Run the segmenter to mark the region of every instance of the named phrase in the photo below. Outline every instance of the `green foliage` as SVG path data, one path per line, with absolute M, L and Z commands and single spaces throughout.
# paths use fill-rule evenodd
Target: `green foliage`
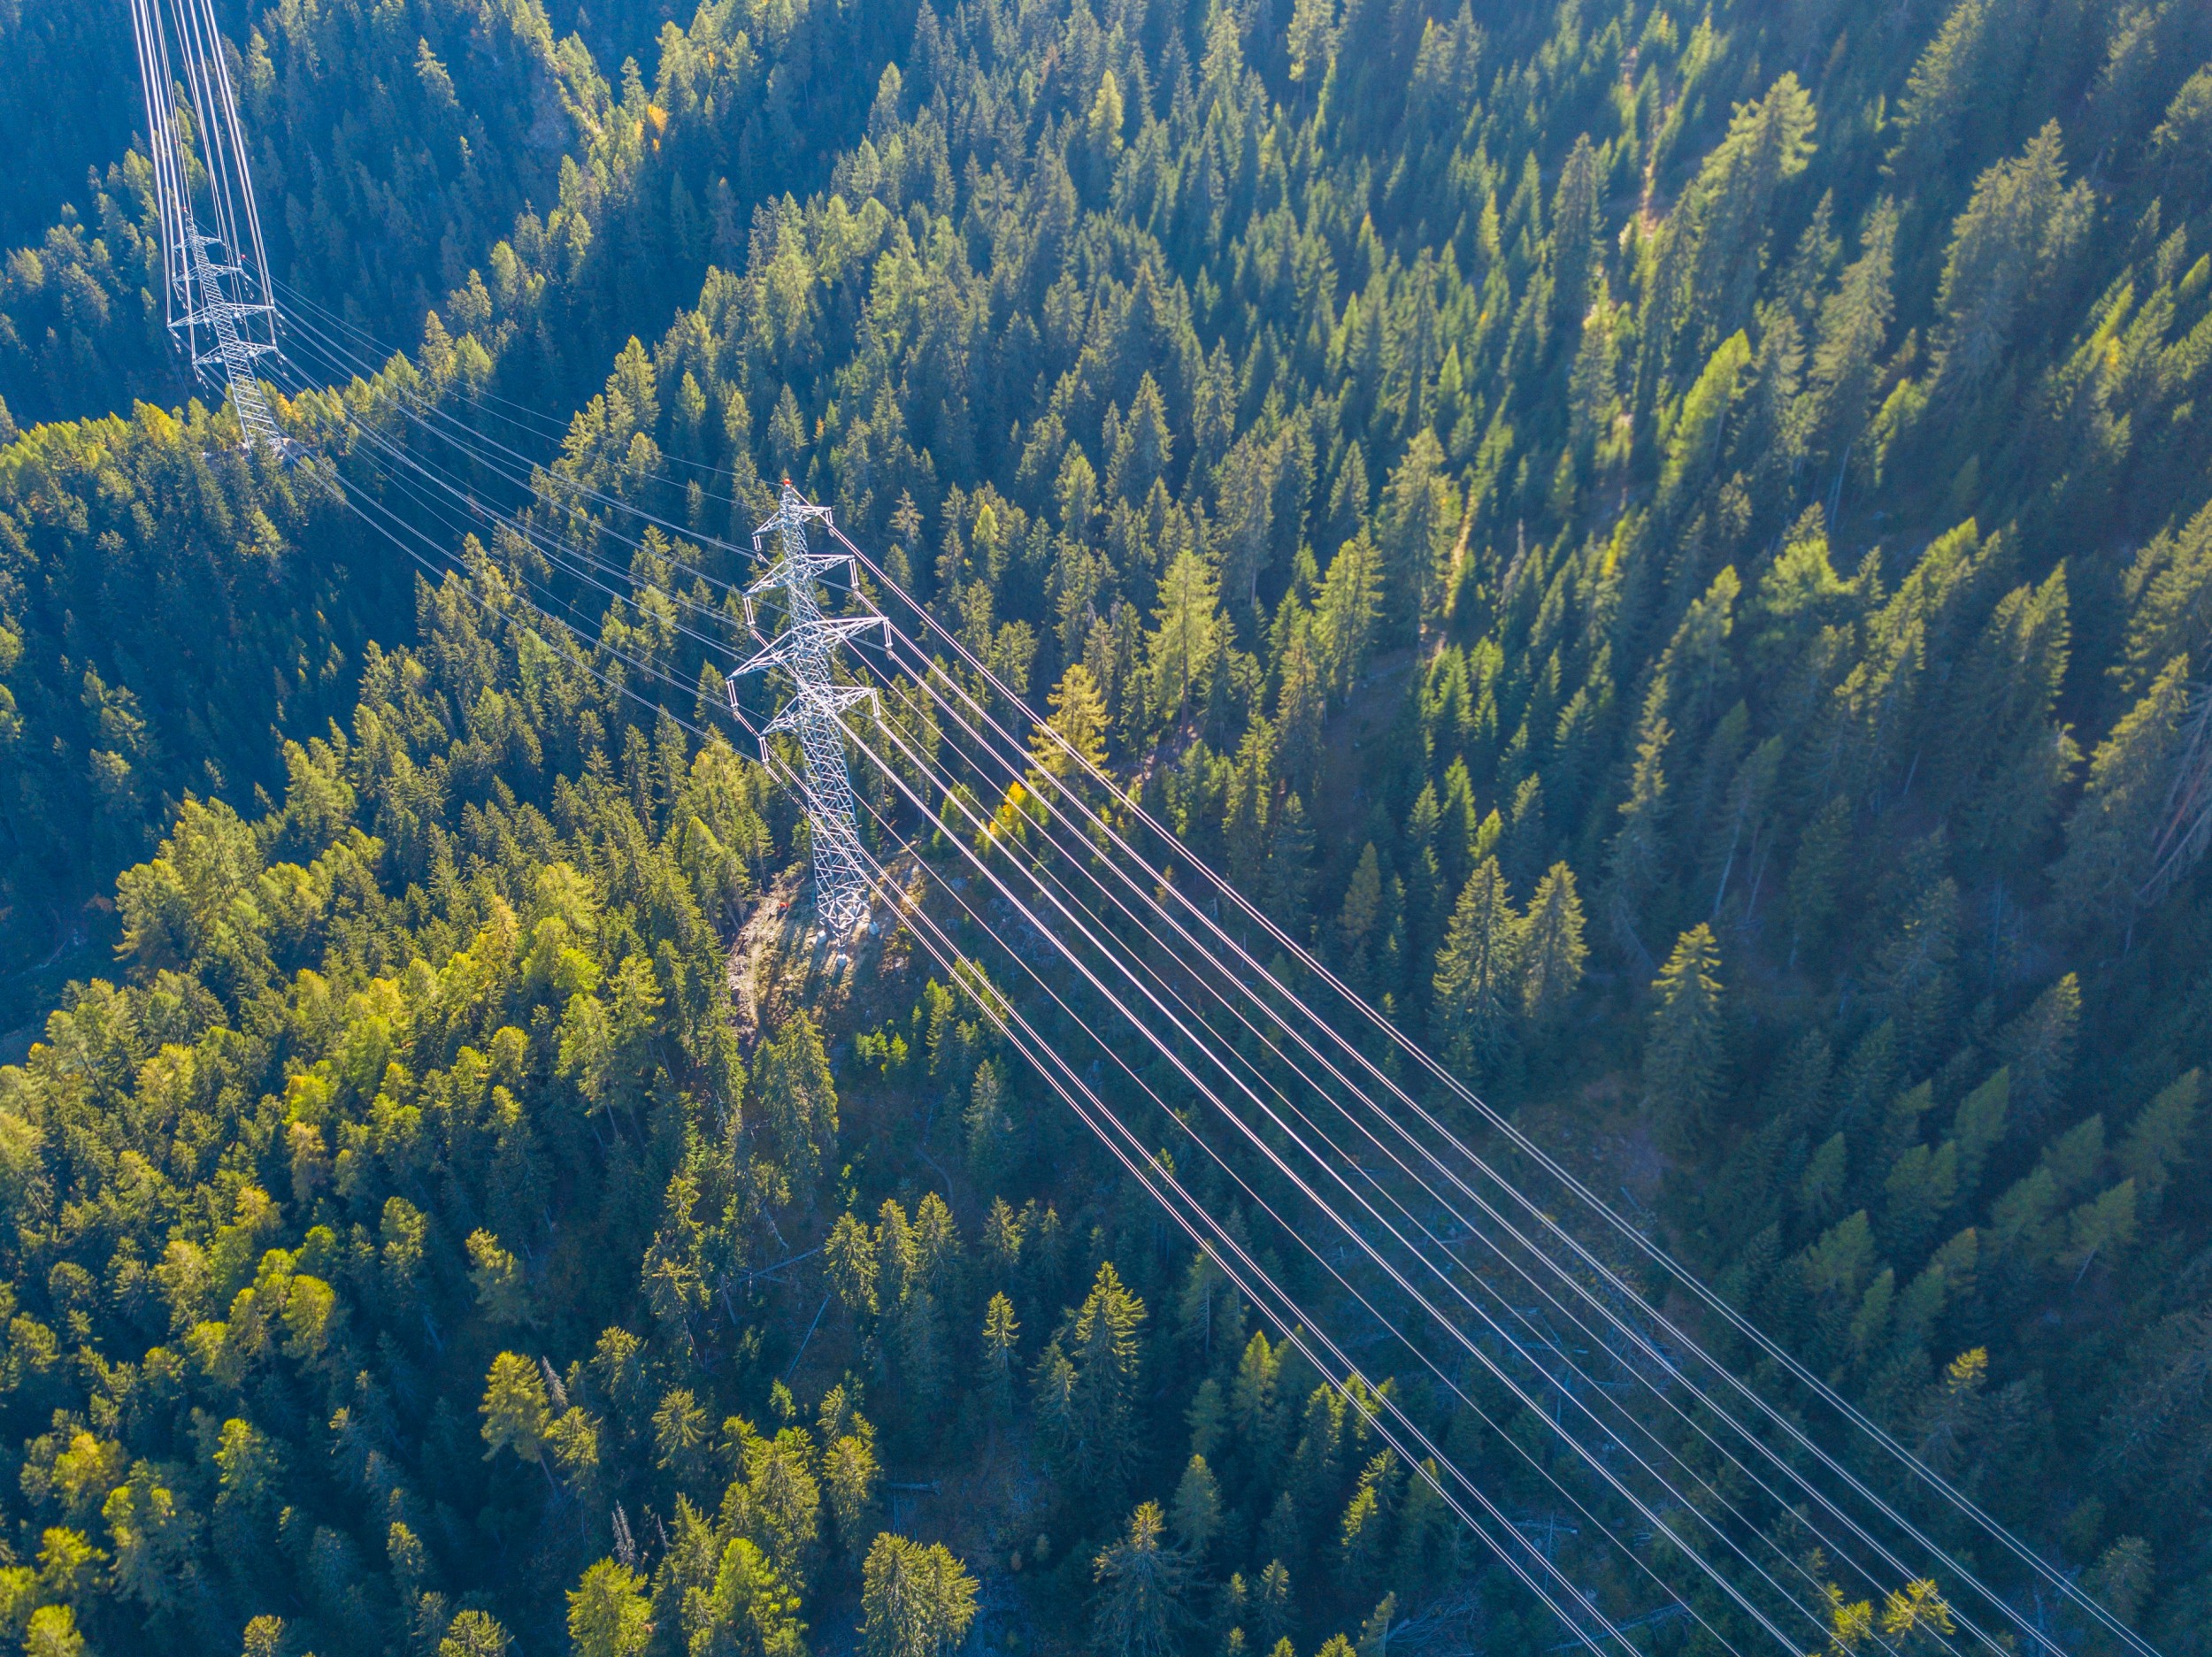
M 2212 366 L 2211 94 L 2201 7 L 1933 7 L 1408 10 L 1299 0 L 1283 16 L 804 8 L 293 4 L 241 13 L 237 66 L 280 275 L 413 355 L 283 410 L 316 452 L 289 471 L 239 454 L 231 416 L 188 406 L 160 321 L 130 70 L 81 4 L 0 9 L 0 132 L 22 156 L 0 210 L 0 854 L 19 1065 L 0 1071 L 0 1426 L 23 1476 L 7 1503 L 6 1631 L 36 1649 L 494 1649 L 660 1650 L 796 1652 L 803 1618 L 859 1589 L 872 1651 L 948 1650 L 973 1614 L 951 1555 L 876 1532 L 941 1523 L 920 1485 L 972 1470 L 1031 1504 L 992 1542 L 1049 1638 L 1247 1650 L 1412 1614 L 1483 1566 L 1421 1469 L 1400 1466 L 1067 1130 L 955 988 L 865 968 L 837 991 L 764 970 L 763 892 L 794 855 L 784 804 L 733 747 L 642 713 L 611 678 L 711 726 L 723 693 L 687 633 L 757 518 L 762 479 L 786 470 L 1098 764 L 1398 1023 L 1562 1145 L 1655 1140 L 1631 1180 L 1675 1244 L 1860 1405 L 2159 1636 L 2200 1622 L 2205 1224 L 2201 664 L 2212 641 L 2203 418 Z M 553 474 L 666 520 L 631 545 L 610 516 L 538 513 L 634 574 L 621 599 L 556 578 L 595 654 L 524 625 L 515 599 L 545 574 L 514 537 L 467 549 L 468 579 L 419 590 L 326 480 L 407 513 L 341 414 L 414 445 L 399 397 L 572 416 Z M 1941 1603 L 1907 1586 L 1839 1633 L 1930 1639 Z M 1432 1399 L 1409 1405 L 1488 1478 L 1518 1467 Z M 1054 829 L 1041 775 L 994 822 L 1010 852 Z M 1079 770 L 1040 732 L 1039 771 Z
M 1648 1106 L 1667 1132 L 1686 1139 L 1701 1130 L 1716 1100 L 1721 1079 L 1723 986 L 1717 977 L 1720 955 L 1709 928 L 1702 923 L 1683 933 L 1653 986 L 1655 1000 L 1644 1062 Z
M 761 1050 L 752 1089 L 766 1117 L 770 1141 L 795 1191 L 803 1196 L 810 1191 L 837 1132 L 837 1099 L 819 1033 L 803 1010 L 795 1014 Z M 647 983 L 650 982 L 649 969 L 640 960 Z
M 537 1368 L 528 1358 L 511 1353 L 501 1353 L 495 1361 L 487 1381 L 480 1412 L 483 1417 L 482 1437 L 491 1447 L 487 1457 L 509 1449 L 526 1462 L 541 1461 L 551 1415 L 547 1392 Z
M 497 1620 L 484 1611 L 471 1608 L 460 1612 L 450 1623 L 437 1646 L 438 1657 L 506 1657 L 511 1647 L 511 1637 Z
M 645 1584 L 634 1572 L 609 1558 L 589 1567 L 568 1598 L 568 1630 L 573 1657 L 643 1657 L 653 1630 Z
M 878 1536 L 869 1550 L 863 1576 L 861 1644 L 869 1657 L 946 1657 L 963 1641 L 976 1614 L 977 1583 L 941 1543 L 926 1546 L 886 1531 Z
M 1486 1074 L 1502 1057 L 1510 1033 L 1510 1020 L 1522 994 L 1526 924 L 1513 908 L 1495 857 L 1486 859 L 1472 872 L 1458 900 L 1440 954 L 1434 982 L 1436 1000 L 1435 1026 L 1443 1041 L 1445 1061 L 1468 1075 Z
M 1072 1476 L 1111 1487 L 1125 1477 L 1139 1450 L 1133 1436 L 1142 1356 L 1139 1336 L 1147 1314 L 1144 1304 L 1125 1287 L 1110 1262 L 1102 1263 L 1088 1294 L 1045 1350 L 1037 1372 L 1036 1398 L 1040 1425 Z
M 1144 1502 L 1132 1515 L 1125 1535 L 1097 1554 L 1092 1569 L 1100 1591 L 1094 1618 L 1094 1637 L 1098 1648 L 1117 1657 L 1164 1657 L 1175 1648 L 1185 1575 L 1184 1561 L 1173 1547 L 1162 1543 L 1163 1516 L 1156 1503 Z

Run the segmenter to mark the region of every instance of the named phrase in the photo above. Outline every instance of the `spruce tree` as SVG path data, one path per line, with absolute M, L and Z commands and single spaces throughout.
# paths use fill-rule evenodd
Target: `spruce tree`
M 1186 1466 L 1168 1509 L 1168 1524 L 1192 1561 L 1202 1561 L 1221 1529 L 1223 1516 L 1220 1487 L 1202 1454 L 1194 1454 Z
M 1717 975 L 1721 965 L 1718 948 L 1709 926 L 1701 923 L 1683 933 L 1652 986 L 1655 997 L 1643 1062 L 1646 1106 L 1662 1132 L 1678 1145 L 1693 1142 L 1707 1124 L 1718 1096 L 1722 1065 L 1722 985 Z
M 1511 1043 L 1513 1018 L 1523 998 L 1525 924 L 1513 908 L 1495 857 L 1486 857 L 1469 878 L 1453 914 L 1434 974 L 1435 1020 L 1446 1062 L 1465 1077 L 1486 1074 L 1502 1061 Z
M 1539 1026 L 1558 1017 L 1581 983 L 1588 950 L 1584 940 L 1584 918 L 1572 869 L 1563 862 L 1553 864 L 1538 883 L 1525 921 L 1522 1012 Z
M 834 1143 L 838 1122 L 836 1093 L 818 1030 L 804 1010 L 796 1010 L 762 1049 L 751 1093 L 764 1113 L 771 1140 L 799 1200 L 806 1201 Z
M 1100 1591 L 1093 1619 L 1097 1647 L 1113 1657 L 1164 1657 L 1174 1649 L 1183 1615 L 1182 1600 L 1188 1565 L 1179 1550 L 1162 1542 L 1163 1517 L 1156 1503 L 1142 1502 L 1132 1515 L 1125 1534 L 1095 1556 L 1092 1573 Z
M 2163 666 L 2147 690 L 2093 752 L 2085 794 L 2066 821 L 2066 850 L 2050 871 L 2060 918 L 2077 929 L 2100 924 L 2117 928 L 2131 921 L 2159 868 L 2160 837 L 2168 822 L 2173 758 L 2187 698 L 2189 657 L 2180 655 Z
M 982 1355 L 980 1372 L 987 1396 L 1002 1415 L 1010 1409 L 1019 1329 L 1011 1303 L 1003 1293 L 995 1293 L 987 1305 L 982 1330 Z
M 978 1584 L 942 1544 L 922 1545 L 887 1531 L 879 1534 L 870 1547 L 863 1569 L 861 1646 L 867 1657 L 949 1657 L 964 1638 L 976 1614 Z

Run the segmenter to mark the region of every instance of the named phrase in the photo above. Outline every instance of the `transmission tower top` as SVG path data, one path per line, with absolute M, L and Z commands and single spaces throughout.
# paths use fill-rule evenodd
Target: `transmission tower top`
M 848 934 L 866 919 L 870 909 L 867 858 L 858 838 L 855 800 L 847 767 L 842 716 L 846 708 L 875 699 L 872 689 L 836 683 L 833 669 L 836 650 L 844 640 L 884 624 L 879 616 L 826 618 L 821 609 L 816 578 L 851 562 L 849 555 L 810 550 L 805 529 L 808 518 L 830 522 L 830 510 L 805 502 L 787 478 L 783 482 L 777 513 L 754 532 L 755 550 L 765 554 L 773 536 L 775 560 L 746 590 L 749 615 L 753 598 L 772 592 L 780 595 L 784 630 L 728 678 L 726 687 L 733 711 L 738 710 L 737 679 L 743 675 L 779 666 L 792 675 L 795 693 L 761 733 L 764 758 L 773 735 L 787 732 L 797 738 L 804 763 L 799 784 L 810 828 L 818 915 L 832 935 Z
M 260 445 L 288 459 L 297 450 L 280 433 L 256 372 L 259 359 L 278 352 L 276 311 L 234 93 L 211 0 L 132 0 L 133 23 L 145 96 L 148 142 L 156 188 L 167 321 L 198 377 L 227 390 L 250 449 Z

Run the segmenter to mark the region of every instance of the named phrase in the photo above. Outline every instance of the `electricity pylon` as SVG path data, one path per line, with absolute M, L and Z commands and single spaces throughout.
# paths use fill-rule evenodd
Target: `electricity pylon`
M 855 930 L 870 912 L 868 863 L 858 838 L 855 800 L 847 767 L 842 713 L 856 703 L 876 700 L 872 688 L 835 683 L 832 669 L 837 648 L 847 638 L 885 624 L 879 616 L 825 617 L 814 583 L 819 575 L 852 563 L 847 553 L 810 551 L 804 525 L 810 517 L 830 522 L 830 510 L 806 502 L 787 478 L 782 486 L 778 511 L 753 533 L 757 552 L 772 533 L 780 553 L 774 564 L 745 590 L 749 620 L 754 598 L 773 590 L 781 592 L 784 631 L 725 681 L 733 712 L 738 710 L 737 678 L 775 666 L 787 669 L 795 682 L 794 694 L 761 733 L 764 757 L 772 736 L 787 731 L 797 738 L 805 761 L 799 786 L 809 821 L 818 913 L 827 932 L 839 936 Z
M 160 231 L 167 320 L 197 375 L 227 388 L 250 448 L 264 444 L 273 455 L 288 456 L 292 448 L 280 434 L 255 369 L 259 357 L 278 351 L 276 312 L 234 95 L 210 0 L 132 0 L 132 15 L 143 87 Z

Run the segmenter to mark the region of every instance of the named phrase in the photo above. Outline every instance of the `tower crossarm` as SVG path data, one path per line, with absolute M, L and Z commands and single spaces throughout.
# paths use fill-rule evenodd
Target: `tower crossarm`
M 795 583 L 810 584 L 819 576 L 850 564 L 849 556 L 837 553 L 810 553 L 784 556 L 744 589 L 748 596 L 757 596 L 779 589 L 787 588 Z
M 806 708 L 795 699 L 785 705 L 763 730 L 764 736 L 787 732 L 803 732 L 806 721 L 813 712 L 825 706 L 833 712 L 841 714 L 845 710 L 863 702 L 879 707 L 877 694 L 872 687 L 857 686 L 838 687 L 812 708 Z
M 776 513 L 757 525 L 752 535 L 757 548 L 772 536 L 776 536 L 789 549 L 787 533 L 795 525 L 801 525 L 797 548 L 803 553 L 805 546 L 803 526 L 804 520 L 816 518 L 828 523 L 832 517 L 832 509 L 808 502 L 797 494 L 786 478 Z
M 846 640 L 887 625 L 885 618 L 874 616 L 823 618 L 786 632 L 734 671 L 741 676 L 778 666 L 791 667 L 802 653 L 829 647 Z

